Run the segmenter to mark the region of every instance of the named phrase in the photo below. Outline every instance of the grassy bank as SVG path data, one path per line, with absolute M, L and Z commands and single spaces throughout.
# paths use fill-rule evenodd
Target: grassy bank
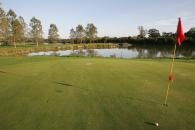
M 181 130 L 194 129 L 195 119 L 195 79 L 195 61 L 186 61 L 177 60 L 175 66 L 174 75 L 175 73 L 174 85 L 171 89 L 168 101 L 168 107 L 162 107 L 164 101 L 167 84 L 167 77 L 170 67 L 170 60 L 135 60 L 113 59 L 91 58 L 80 58 L 48 57 L 0 57 L 0 128 L 4 130 L 17 129 L 35 130 L 40 129 L 84 129 L 96 130 L 113 129 L 144 129 Z M 160 126 L 158 128 L 152 125 L 151 122 L 158 122 Z
M 116 48 L 119 46 L 115 44 L 106 44 L 100 43 L 98 44 L 63 44 L 45 45 L 41 45 L 37 47 L 38 46 L 32 45 L 23 45 L 17 46 L 17 48 L 12 47 L 14 46 L 0 46 L 0 56 L 24 56 L 30 53 L 34 52 L 38 52 L 43 51 L 43 52 L 50 51 L 69 50 L 86 49 L 101 49 Z

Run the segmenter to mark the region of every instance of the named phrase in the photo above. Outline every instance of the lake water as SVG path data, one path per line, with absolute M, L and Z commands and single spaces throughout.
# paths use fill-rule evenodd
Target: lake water
M 114 49 L 102 49 L 84 50 L 72 50 L 60 51 L 52 52 L 54 51 L 47 52 L 43 52 L 31 53 L 27 56 L 92 56 L 105 57 L 124 58 L 130 58 L 128 59 L 135 58 L 159 58 L 168 57 L 172 57 L 173 53 L 173 50 L 171 49 L 155 49 L 157 48 L 150 49 L 132 48 L 126 49 L 128 48 L 116 48 Z M 183 57 L 195 58 L 195 50 L 190 49 L 188 50 L 177 50 L 176 55 L 177 58 L 185 58 Z

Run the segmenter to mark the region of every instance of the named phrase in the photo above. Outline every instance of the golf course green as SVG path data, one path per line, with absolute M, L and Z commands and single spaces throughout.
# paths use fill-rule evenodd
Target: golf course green
M 195 60 L 176 60 L 174 71 L 174 79 L 173 84 L 170 89 L 168 100 L 168 106 L 163 106 L 167 88 L 169 71 L 171 66 L 171 60 L 165 59 L 131 59 L 90 58 L 74 57 L 0 57 L 0 129 L 5 130 L 65 130 L 77 129 L 80 130 L 120 130 L 141 129 L 183 130 L 195 130 Z M 153 123 L 159 123 L 159 127 L 155 127 Z

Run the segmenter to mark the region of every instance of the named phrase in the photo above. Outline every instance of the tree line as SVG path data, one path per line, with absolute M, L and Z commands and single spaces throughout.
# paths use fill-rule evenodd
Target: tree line
M 13 45 L 16 47 L 17 44 L 32 43 L 36 43 L 37 47 L 40 43 L 47 42 L 52 43 L 63 42 L 67 41 L 59 38 L 59 31 L 56 24 L 50 24 L 50 26 L 48 32 L 48 38 L 46 39 L 43 38 L 43 27 L 41 21 L 35 17 L 33 17 L 30 21 L 29 25 L 27 24 L 22 16 L 17 16 L 17 14 L 11 9 L 7 12 L 6 13 L 2 7 L 0 7 L 0 43 L 4 45 Z M 70 38 L 72 43 L 82 43 L 87 40 L 91 42 L 90 43 L 94 42 L 94 41 L 97 36 L 97 28 L 93 23 L 89 23 L 85 29 L 82 25 L 78 25 L 74 30 L 73 27 L 70 31 Z
M 33 43 L 39 46 L 39 44 L 44 42 L 49 43 L 71 43 L 75 44 L 84 43 L 127 43 L 141 45 L 168 45 L 175 44 L 175 40 L 176 34 L 171 32 L 164 32 L 161 34 L 159 30 L 155 29 L 155 28 L 147 30 L 142 26 L 139 26 L 138 29 L 139 34 L 137 36 L 131 37 L 132 36 L 126 37 L 106 37 L 108 36 L 102 37 L 98 37 L 97 34 L 98 33 L 97 28 L 93 23 L 89 23 L 85 28 L 81 25 L 76 26 L 76 27 L 71 29 L 70 32 L 69 39 L 60 39 L 59 36 L 59 32 L 58 28 L 56 24 L 50 24 L 50 26 L 48 32 L 48 38 L 43 38 L 43 27 L 41 21 L 35 17 L 32 17 L 29 24 L 27 24 L 22 16 L 17 16 L 17 14 L 11 9 L 7 12 L 6 13 L 0 4 L 0 44 L 7 45 L 13 45 L 16 47 L 17 44 Z M 189 30 L 189 31 L 185 33 L 186 37 L 187 37 L 185 42 L 190 44 L 191 45 L 195 45 L 195 27 L 194 27 Z
M 171 46 L 175 44 L 176 42 L 176 33 L 170 32 L 163 32 L 161 35 L 160 31 L 154 28 L 148 30 L 144 29 L 144 27 L 143 26 L 139 26 L 138 29 L 139 34 L 137 36 L 131 37 L 132 36 L 126 37 L 107 37 L 109 36 L 99 37 L 95 38 L 94 42 L 97 43 L 115 43 L 119 44 L 128 43 L 133 45 L 146 46 L 150 45 L 150 47 L 153 46 Z M 188 31 L 185 34 L 186 38 L 183 45 L 184 47 L 187 46 L 195 46 L 195 27 L 193 28 L 192 28 Z M 64 42 L 70 42 L 70 39 L 68 39 Z M 84 41 L 87 43 L 89 43 L 89 41 Z
M 29 39 L 31 40 L 38 45 L 38 43 L 42 40 L 43 36 L 42 35 L 43 33 L 41 21 L 37 19 L 34 16 L 30 21 L 30 28 L 28 28 L 28 26 L 25 22 L 23 17 L 21 16 L 17 16 L 15 12 L 11 9 L 6 13 L 2 8 L 1 6 L 0 8 L 0 40 L 1 44 L 8 45 L 14 45 L 16 48 L 16 43 L 26 43 Z
M 0 40 L 1 44 L 8 45 L 14 45 L 16 49 L 16 43 L 25 43 L 30 39 L 34 42 L 38 44 L 42 39 L 42 35 L 43 33 L 42 28 L 41 21 L 37 19 L 34 16 L 30 21 L 30 31 L 28 27 L 28 26 L 25 22 L 23 17 L 21 16 L 17 16 L 15 12 L 11 9 L 6 13 L 3 9 L 4 8 L 0 7 Z
M 97 37 L 97 27 L 92 23 L 90 24 L 88 24 L 84 30 L 84 27 L 82 25 L 78 25 L 75 30 L 73 27 L 70 31 L 70 39 L 73 44 L 76 43 L 81 43 L 85 42 L 86 44 L 86 41 L 89 41 L 89 43 L 94 43 L 94 41 Z
M 97 42 L 102 42 L 107 43 L 111 42 L 112 43 L 129 43 L 134 45 L 145 46 L 149 45 L 156 46 L 156 45 L 161 46 L 165 45 L 167 46 L 171 46 L 175 44 L 176 42 L 176 33 L 170 32 L 163 32 L 161 35 L 160 31 L 154 28 L 148 30 L 144 29 L 144 27 L 143 26 L 139 26 L 138 29 L 139 34 L 137 36 L 131 37 L 132 36 L 126 37 L 118 37 L 120 38 L 114 37 L 105 37 L 99 38 L 98 37 Z M 195 46 L 195 27 L 192 28 L 188 30 L 185 34 L 186 38 L 183 45 L 186 46 L 191 46 L 191 45 Z

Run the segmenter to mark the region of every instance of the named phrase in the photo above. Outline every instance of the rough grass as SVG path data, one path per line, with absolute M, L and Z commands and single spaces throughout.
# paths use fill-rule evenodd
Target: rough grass
M 91 58 L 38 57 L 19 57 L 15 58 L 9 57 L 0 57 L 0 129 L 4 130 L 17 129 L 25 130 L 50 129 L 62 130 L 75 129 L 96 129 L 100 130 L 109 129 L 136 129 L 189 130 L 195 129 L 195 71 L 195 61 L 183 61 L 177 60 L 174 72 L 175 75 L 174 84 L 171 88 L 170 94 L 168 100 L 168 107 L 161 106 L 164 101 L 167 84 L 167 76 L 169 72 L 170 64 L 170 60 L 133 60 L 113 59 Z M 157 122 L 161 125 L 157 128 L 151 124 Z

